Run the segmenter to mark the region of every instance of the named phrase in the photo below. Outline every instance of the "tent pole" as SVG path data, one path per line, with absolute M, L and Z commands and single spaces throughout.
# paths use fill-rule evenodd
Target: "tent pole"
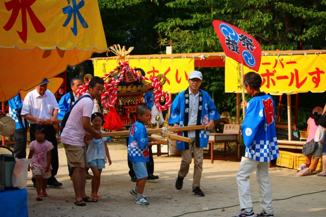
M 278 109 L 276 121 L 279 122 L 280 122 L 280 111 L 282 99 L 282 95 L 280 95 L 279 98 Z
M 241 63 L 241 72 L 242 86 L 242 101 L 244 102 L 245 101 L 244 88 L 244 74 L 243 70 L 244 72 L 243 67 L 243 63 Z M 245 108 L 242 108 L 243 112 L 243 121 L 245 118 Z
M 291 96 L 289 93 L 287 96 L 287 111 L 288 115 L 287 113 L 288 119 L 288 140 L 291 141 L 292 139 L 292 119 L 291 104 Z
M 240 94 L 238 93 L 236 93 L 236 96 L 237 108 L 236 112 L 237 124 L 240 124 Z
M 297 93 L 296 96 L 295 113 L 295 118 L 294 122 L 297 127 L 298 112 L 298 107 L 299 97 L 299 93 Z

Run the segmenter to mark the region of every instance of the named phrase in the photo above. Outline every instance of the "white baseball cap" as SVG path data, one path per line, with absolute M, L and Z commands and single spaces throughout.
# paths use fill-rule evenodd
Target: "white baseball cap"
M 202 73 L 199 71 L 191 71 L 189 75 L 189 79 L 192 79 L 197 78 L 201 80 L 202 80 Z

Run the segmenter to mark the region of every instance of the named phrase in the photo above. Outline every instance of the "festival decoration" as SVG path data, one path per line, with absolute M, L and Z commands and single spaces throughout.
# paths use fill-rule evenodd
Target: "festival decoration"
M 241 85 L 243 82 L 243 77 L 244 73 L 243 67 L 244 65 L 253 70 L 258 71 L 260 66 L 261 58 L 261 47 L 259 43 L 251 36 L 245 32 L 238 28 L 222 21 L 218 20 L 213 20 L 213 26 L 215 31 L 219 39 L 226 56 L 227 56 L 235 60 L 241 64 Z M 243 84 L 242 87 L 242 100 L 245 101 L 244 90 Z M 243 117 L 245 117 L 245 111 L 243 108 Z
M 240 63 L 242 63 L 249 68 L 258 71 L 260 66 L 261 58 L 261 47 L 259 43 L 250 35 L 238 28 L 232 25 L 219 20 L 213 20 L 213 26 L 221 44 L 226 56 L 230 57 Z
M 0 2 L 0 62 L 1 66 L 0 77 L 0 101 L 5 101 L 17 95 L 19 90 L 26 90 L 39 84 L 43 78 L 51 78 L 65 71 L 68 65 L 74 66 L 88 59 L 94 52 L 101 53 L 107 51 L 107 46 L 97 0 L 87 1 L 65 0 L 61 1 L 53 0 L 6 0 Z
M 145 92 L 154 91 L 155 97 L 155 106 L 158 111 L 165 111 L 171 106 L 171 98 L 167 93 L 163 91 L 162 86 L 165 82 L 165 75 L 161 74 L 149 78 L 142 75 L 140 71 L 129 66 L 129 62 L 125 60 L 126 56 L 134 49 L 132 47 L 126 50 L 124 46 L 121 49 L 120 45 L 114 45 L 109 48 L 114 54 L 118 55 L 118 66 L 111 71 L 103 75 L 102 78 L 104 81 L 104 90 L 101 99 L 101 104 L 108 113 L 106 118 L 106 122 L 104 126 L 106 129 L 113 130 L 119 129 L 124 125 L 130 125 L 136 121 L 136 110 L 139 104 L 144 104 L 144 99 L 143 95 Z M 85 94 L 88 89 L 89 81 L 84 85 L 80 86 L 77 90 L 77 96 L 79 97 L 84 94 Z M 160 101 L 162 97 L 165 99 L 165 103 L 161 105 Z

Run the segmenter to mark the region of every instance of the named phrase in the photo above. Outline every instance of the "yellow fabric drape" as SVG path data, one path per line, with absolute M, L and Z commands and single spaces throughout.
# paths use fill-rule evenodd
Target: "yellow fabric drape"
M 44 77 L 49 78 L 54 76 L 66 70 L 67 65 L 73 66 L 88 59 L 94 52 L 104 52 L 107 48 L 107 46 L 99 10 L 97 0 L 83 1 L 77 0 L 63 1 L 51 0 L 43 1 L 39 0 L 33 1 L 8 0 L 8 1 L 0 3 L 0 59 L 1 63 L 0 74 L 0 101 L 5 101 L 15 96 L 19 90 L 26 90 L 40 83 Z

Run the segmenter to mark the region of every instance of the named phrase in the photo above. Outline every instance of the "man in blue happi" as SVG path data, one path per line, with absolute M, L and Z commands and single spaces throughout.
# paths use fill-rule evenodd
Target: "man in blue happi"
M 242 159 L 237 176 L 238 190 L 241 212 L 236 216 L 240 217 L 245 216 L 274 216 L 273 211 L 271 186 L 269 179 L 269 161 L 279 158 L 279 152 L 278 148 L 275 124 L 275 104 L 272 97 L 260 91 L 262 81 L 260 75 L 253 72 L 249 72 L 244 77 L 244 86 L 247 92 L 252 98 L 248 103 L 244 101 L 241 105 L 246 108 L 245 118 L 242 124 L 241 128 L 243 136 L 243 140 L 246 147 L 245 155 Z M 251 198 L 250 181 L 250 176 L 255 170 L 256 172 L 257 181 L 259 185 L 260 203 L 263 209 L 259 214 L 255 215 L 253 211 L 253 206 Z
M 177 149 L 181 151 L 182 159 L 180 168 L 175 185 L 176 189 L 181 190 L 183 185 L 183 179 L 188 174 L 189 168 L 192 158 L 192 149 L 193 147 L 194 159 L 194 165 L 193 184 L 192 186 L 194 195 L 205 196 L 200 187 L 200 182 L 202 173 L 203 155 L 203 148 L 207 146 L 208 143 L 210 130 L 214 127 L 214 120 L 220 119 L 220 115 L 218 112 L 214 103 L 208 93 L 200 88 L 202 81 L 202 73 L 199 71 L 192 71 L 189 75 L 189 87 L 184 91 L 177 95 L 172 104 L 170 113 L 169 124 L 177 126 L 205 125 L 205 130 L 187 131 L 182 132 L 183 137 L 193 138 L 195 142 L 193 144 L 185 143 L 181 141 L 177 141 Z
M 77 88 L 83 84 L 81 79 L 79 78 L 72 78 L 70 82 L 71 91 L 62 96 L 58 104 L 59 105 L 59 109 L 58 120 L 62 120 L 63 119 L 66 112 L 70 110 L 71 106 L 78 100 L 78 98 L 76 94 Z
M 8 99 L 9 109 L 9 115 L 15 122 L 16 126 L 14 134 L 13 134 L 15 138 L 14 149 L 14 153 L 16 158 L 26 158 L 26 150 L 27 136 L 28 122 L 20 115 L 22 106 L 23 105 L 23 101 L 20 93 L 17 94 L 19 95 L 17 95 L 9 100 Z

